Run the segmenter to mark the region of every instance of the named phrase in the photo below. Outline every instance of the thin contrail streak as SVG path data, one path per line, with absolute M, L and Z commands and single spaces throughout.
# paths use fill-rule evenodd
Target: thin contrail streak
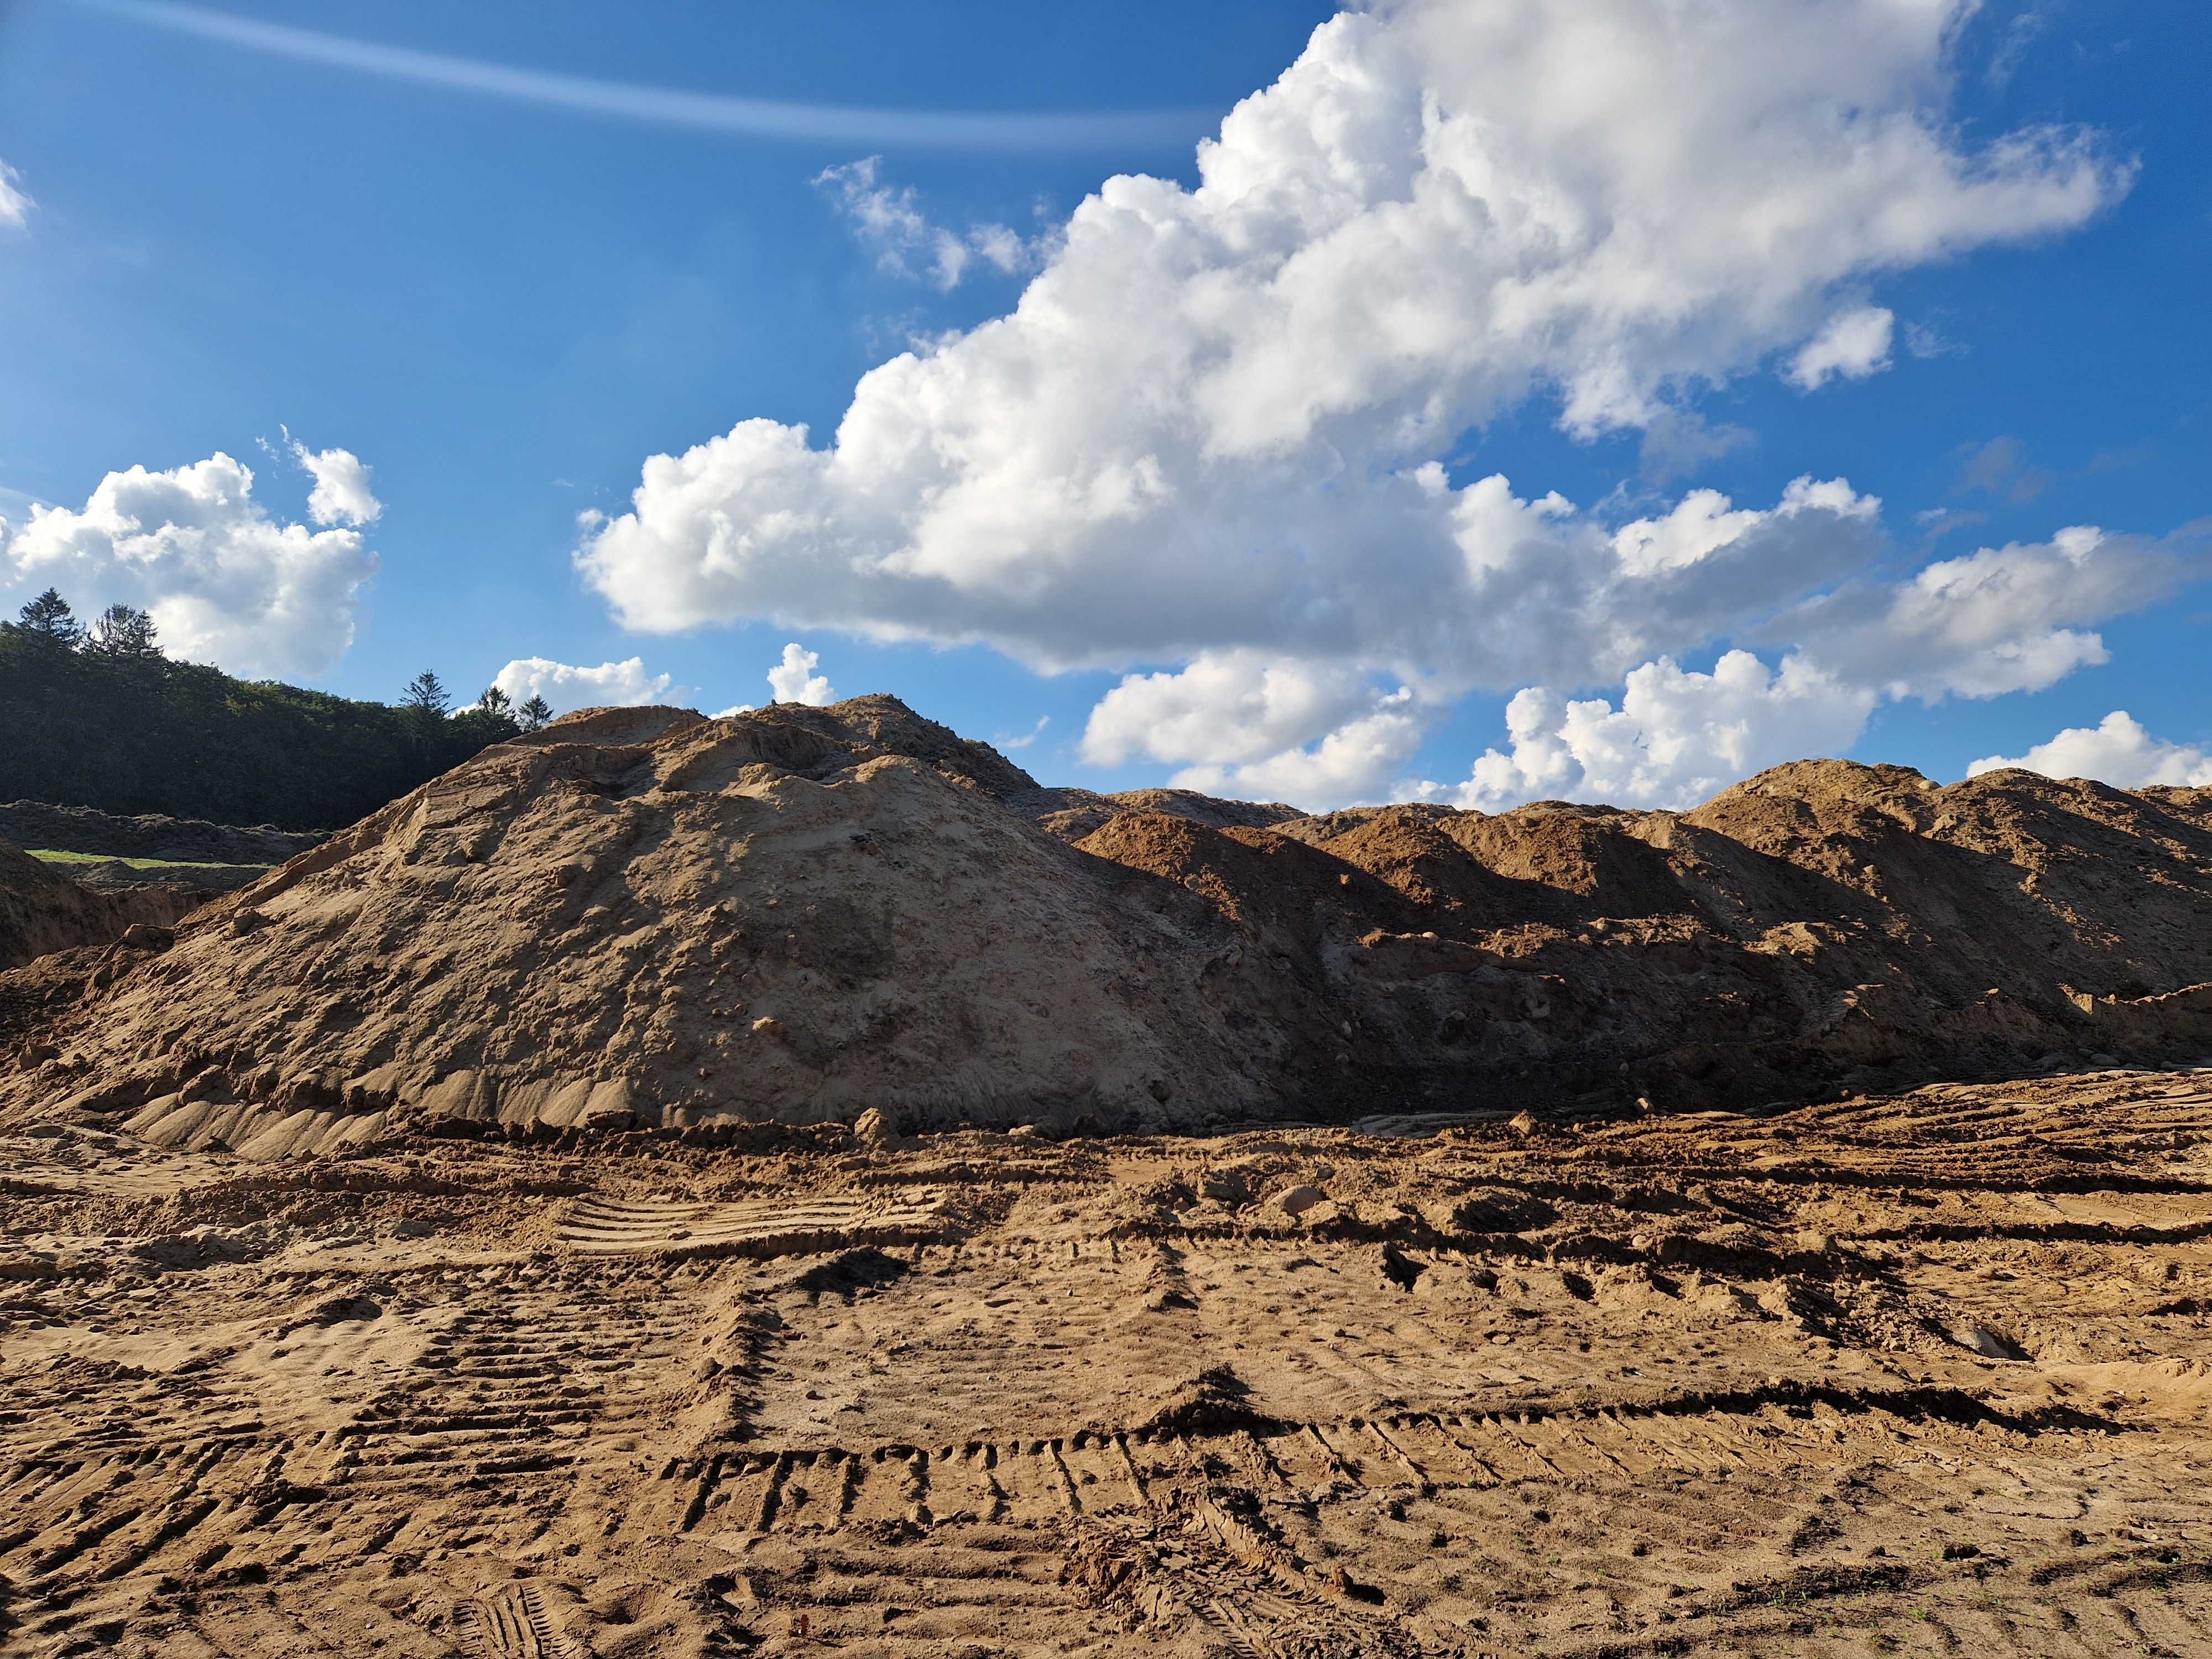
M 793 103 L 696 93 L 531 70 L 363 41 L 240 17 L 170 0 L 77 0 L 78 4 L 157 27 L 270 54 L 414 82 L 543 104 L 579 112 L 672 127 L 789 140 L 808 140 L 878 147 L 980 150 L 1093 150 L 1188 140 L 1218 118 L 1206 112 L 1167 111 L 1024 114 L 902 111 Z

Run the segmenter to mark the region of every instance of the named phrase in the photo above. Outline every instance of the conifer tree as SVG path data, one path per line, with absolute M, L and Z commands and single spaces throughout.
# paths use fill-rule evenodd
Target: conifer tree
M 163 655 L 157 642 L 155 625 L 149 612 L 118 603 L 105 609 L 85 639 L 83 648 L 90 654 L 122 659 L 145 659 Z
M 55 587 L 50 586 L 19 611 L 21 626 L 28 635 L 46 643 L 73 649 L 82 642 L 83 631 L 67 603 Z
M 423 715 L 442 717 L 449 712 L 451 705 L 450 697 L 439 677 L 434 672 L 426 670 L 408 683 L 404 693 L 402 706 Z

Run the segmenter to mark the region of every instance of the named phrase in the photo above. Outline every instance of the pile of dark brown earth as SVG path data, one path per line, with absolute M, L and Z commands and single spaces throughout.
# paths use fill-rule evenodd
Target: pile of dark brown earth
M 91 808 L 27 800 L 0 803 L 0 837 L 21 847 L 99 855 L 113 860 L 155 860 L 172 864 L 216 866 L 276 866 L 308 849 L 322 838 L 319 835 L 286 831 L 270 826 L 236 826 L 155 814 L 121 816 Z
M 21 848 L 70 854 L 64 873 L 80 886 L 114 894 L 156 888 L 175 890 L 169 903 L 179 914 L 213 896 L 234 890 L 319 842 L 319 835 L 287 832 L 267 826 L 233 826 L 158 815 L 117 816 L 94 809 L 26 800 L 0 805 L 0 837 Z
M 1941 788 L 1908 769 L 1808 761 L 1772 769 L 1686 813 L 1542 803 L 1497 816 L 1410 805 L 1318 815 L 1162 791 L 1111 797 L 1042 787 L 1002 757 L 879 696 L 714 720 L 677 709 L 593 710 L 489 750 L 192 917 L 24 1030 L 0 1066 L 0 1113 L 131 1124 L 157 1144 L 284 1153 L 367 1144 L 404 1125 L 564 1132 L 655 1124 L 709 1138 L 740 1122 L 876 1119 L 891 1131 L 1030 1122 L 1050 1131 L 1148 1131 L 1518 1105 L 1578 1115 L 1776 1103 L 2081 1066 L 2196 1064 L 2212 1054 L 2212 790 L 2117 790 L 2008 771 Z
M 14 969 L 50 954 L 111 945 L 135 926 L 142 928 L 136 939 L 148 946 L 168 941 L 166 927 L 200 902 L 202 895 L 179 885 L 143 884 L 121 891 L 95 890 L 71 878 L 65 869 L 33 859 L 15 846 L 0 840 L 0 969 Z

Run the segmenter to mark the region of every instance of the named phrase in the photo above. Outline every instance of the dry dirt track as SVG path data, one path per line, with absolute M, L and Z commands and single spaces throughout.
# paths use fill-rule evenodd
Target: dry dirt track
M 1198 1139 L 1063 1142 L 973 1132 L 878 1147 L 829 1128 L 725 1149 L 624 1135 L 584 1154 L 499 1142 L 425 1141 L 284 1164 L 167 1152 L 58 1125 L 0 1145 L 0 1652 L 267 1656 L 728 1654 L 997 1655 L 2196 1654 L 2212 1649 L 2212 1073 L 2115 1073 L 1832 1104 L 1767 1118 L 1711 1115 L 1557 1127 L 1405 1121 Z

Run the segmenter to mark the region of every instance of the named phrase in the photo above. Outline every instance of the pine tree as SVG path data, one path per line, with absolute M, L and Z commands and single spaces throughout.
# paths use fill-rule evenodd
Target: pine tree
M 526 732 L 538 731 L 551 720 L 554 712 L 540 694 L 535 692 L 521 704 L 516 713 L 520 729 Z
M 19 613 L 21 628 L 33 637 L 50 644 L 73 649 L 82 642 L 84 633 L 66 601 L 55 588 L 51 586 L 21 608 Z
M 426 670 L 408 683 L 404 693 L 402 706 L 427 716 L 443 717 L 451 708 L 450 698 L 441 679 L 434 672 Z
M 95 622 L 82 647 L 89 654 L 121 659 L 146 659 L 163 655 L 156 639 L 156 626 L 148 612 L 117 603 L 107 607 Z
M 477 710 L 496 719 L 514 720 L 514 708 L 511 699 L 498 685 L 495 684 L 486 688 L 481 694 L 477 704 Z

